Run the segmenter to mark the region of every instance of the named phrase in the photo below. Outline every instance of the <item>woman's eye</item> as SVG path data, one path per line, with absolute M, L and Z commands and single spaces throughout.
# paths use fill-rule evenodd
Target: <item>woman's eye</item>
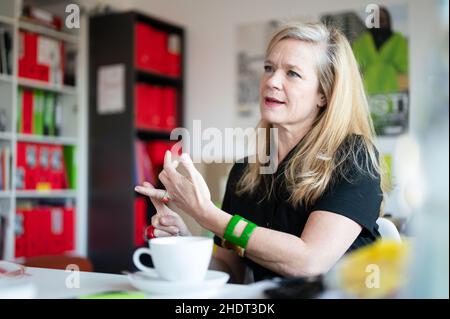
M 301 78 L 301 76 L 297 73 L 291 70 L 289 72 L 288 70 L 288 75 L 292 77 L 297 77 Z
M 266 73 L 271 72 L 272 72 L 272 66 L 266 65 L 264 66 L 264 70 Z

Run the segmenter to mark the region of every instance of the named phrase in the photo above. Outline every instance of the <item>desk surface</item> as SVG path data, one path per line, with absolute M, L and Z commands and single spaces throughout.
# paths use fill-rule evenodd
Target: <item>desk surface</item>
M 6 290 L 0 286 L 0 298 L 25 298 L 30 297 L 35 298 L 54 299 L 77 298 L 94 294 L 106 292 L 139 292 L 131 284 L 127 276 L 123 275 L 110 274 L 90 272 L 79 272 L 79 277 L 71 277 L 74 273 L 69 271 L 61 270 L 27 267 L 26 270 L 26 275 L 19 278 L 7 278 L 13 285 L 9 285 L 10 289 Z M 263 298 L 263 290 L 276 285 L 272 282 L 259 282 L 251 285 L 243 285 L 227 284 L 216 290 L 194 295 L 185 292 L 172 296 L 159 296 L 146 294 L 144 298 L 213 298 L 228 299 Z M 13 286 L 17 287 L 14 289 L 10 288 Z

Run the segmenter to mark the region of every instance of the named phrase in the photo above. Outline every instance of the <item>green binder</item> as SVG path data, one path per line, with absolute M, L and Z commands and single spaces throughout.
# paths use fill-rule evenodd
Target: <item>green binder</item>
M 55 136 L 54 116 L 55 98 L 55 94 L 53 93 L 47 93 L 45 94 L 44 115 L 44 134 L 50 136 Z
M 43 120 L 44 98 L 44 92 L 40 90 L 35 90 L 33 94 L 33 134 L 40 135 L 44 134 L 43 133 Z
M 23 93 L 23 89 L 21 88 L 18 89 L 17 104 L 17 131 L 18 133 L 22 133 L 23 132 L 22 123 L 22 111 Z
M 63 151 L 64 155 L 64 159 L 66 172 L 68 180 L 68 185 L 70 189 L 76 189 L 76 147 L 74 146 L 65 146 Z

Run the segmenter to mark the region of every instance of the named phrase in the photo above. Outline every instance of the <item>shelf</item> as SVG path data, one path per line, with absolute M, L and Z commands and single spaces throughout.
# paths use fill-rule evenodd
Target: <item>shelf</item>
M 19 78 L 18 81 L 19 86 L 26 87 L 34 89 L 39 89 L 53 92 L 63 94 L 76 95 L 77 91 L 75 87 L 61 85 L 57 85 L 37 80 L 23 78 Z
M 22 17 L 19 21 L 19 29 L 37 33 L 46 36 L 59 40 L 77 45 L 78 45 L 78 36 L 70 34 L 66 32 L 57 31 L 41 25 L 26 21 Z
M 136 80 L 140 82 L 144 82 L 153 83 L 160 85 L 165 85 L 179 87 L 182 85 L 182 80 L 178 77 L 172 77 L 170 76 L 143 70 L 137 69 L 136 70 Z
M 176 90 L 176 100 L 172 100 L 176 113 L 177 124 L 183 122 L 184 76 L 172 76 L 150 71 L 136 66 L 136 23 L 142 22 L 167 34 L 175 33 L 180 36 L 180 70 L 183 75 L 184 30 L 160 20 L 133 12 L 114 13 L 91 17 L 89 40 L 90 72 L 95 72 L 102 66 L 114 63 L 123 64 L 127 70 L 131 70 L 132 74 L 124 78 L 124 86 L 129 89 L 124 99 L 125 111 L 111 116 L 103 116 L 97 112 L 95 104 L 98 99 L 98 83 L 94 77 L 90 77 L 89 97 L 92 104 L 89 108 L 89 119 L 90 123 L 88 132 L 90 141 L 88 154 L 89 158 L 89 209 L 88 224 L 90 239 L 97 238 L 99 234 L 115 234 L 107 240 L 89 240 L 89 250 L 95 268 L 101 272 L 119 272 L 123 270 L 132 270 L 134 266 L 129 257 L 139 244 L 134 239 L 136 227 L 140 227 L 141 220 L 135 220 L 135 214 L 144 215 L 147 222 L 154 212 L 147 198 L 144 202 L 147 207 L 145 211 L 137 211 L 136 200 L 146 198 L 133 191 L 136 181 L 135 172 L 141 169 L 136 169 L 136 157 L 141 157 L 135 145 L 137 139 L 147 142 L 159 140 L 169 143 L 171 130 L 162 128 L 145 128 L 145 124 L 137 128 L 136 111 L 136 94 L 135 85 L 139 83 L 171 88 Z M 117 247 L 113 253 L 105 245 Z M 159 108 L 165 107 L 161 98 Z M 110 220 L 112 215 L 116 216 L 116 220 Z M 110 205 L 113 198 L 114 204 Z
M 17 190 L 16 193 L 16 198 L 21 198 L 19 199 L 28 198 L 76 198 L 77 194 L 76 191 L 72 190 L 51 190 L 47 191 L 29 190 Z
M 151 139 L 162 139 L 169 140 L 170 138 L 170 132 L 165 131 L 161 131 L 146 129 L 136 129 L 136 136 L 140 139 L 144 140 Z
M 46 144 L 67 145 L 77 145 L 77 139 L 72 137 L 62 137 L 42 136 L 38 135 L 22 134 L 17 134 L 17 141 L 22 142 L 26 142 L 39 143 Z
M 0 141 L 3 140 L 11 140 L 12 136 L 13 135 L 9 132 L 0 132 Z
M 134 16 L 133 18 L 137 21 L 145 23 L 153 26 L 159 29 L 166 31 L 166 32 L 175 33 L 182 35 L 183 35 L 184 32 L 183 27 L 173 24 L 172 22 L 164 21 L 159 18 L 150 16 L 137 11 L 132 12 Z
M 11 191 L 0 191 L 0 199 L 4 198 L 8 198 L 9 197 L 12 195 Z
M 12 83 L 13 81 L 13 77 L 11 75 L 7 74 L 5 74 L 1 73 L 0 76 L 0 82 L 5 82 Z
M 2 131 L 0 135 L 0 146 L 9 148 L 10 157 L 7 174 L 10 178 L 8 188 L 0 191 L 1 215 L 6 217 L 8 221 L 5 234 L 1 234 L 4 240 L 0 259 L 17 260 L 16 255 L 14 228 L 17 222 L 17 208 L 25 202 L 35 205 L 52 205 L 56 206 L 70 204 L 74 206 L 76 222 L 73 230 L 74 248 L 73 252 L 78 255 L 87 256 L 87 191 L 87 153 L 88 103 L 87 69 L 89 58 L 86 44 L 89 38 L 88 15 L 80 15 L 80 29 L 58 29 L 21 16 L 24 6 L 28 4 L 61 18 L 63 23 L 66 16 L 63 6 L 61 12 L 58 6 L 54 7 L 49 1 L 0 0 L 0 27 L 6 30 L 10 36 L 11 43 L 8 60 L 11 64 L 13 72 L 0 74 L 0 96 L 2 103 Z M 67 163 L 76 167 L 70 173 L 70 181 L 75 180 L 77 184 L 71 188 L 67 184 L 65 189 L 51 189 L 44 187 L 37 189 L 16 189 L 14 185 L 19 185 L 18 179 L 23 177 L 17 173 L 18 146 L 23 142 L 38 145 L 46 145 L 59 147 L 71 153 Z M 20 32 L 28 32 L 58 43 L 64 47 L 61 57 L 72 65 L 58 66 L 57 72 L 71 70 L 73 78 L 56 83 L 52 76 L 52 83 L 25 76 L 19 75 L 19 65 L 21 42 Z M 24 117 L 19 106 L 22 89 L 41 90 L 44 94 L 51 93 L 52 97 L 57 98 L 53 102 L 53 115 L 58 117 L 57 126 L 58 137 L 33 134 L 24 134 L 16 126 Z M 50 174 L 41 171 L 43 176 L 42 183 L 50 182 Z M 27 68 L 41 64 L 36 61 Z M 50 106 L 49 103 L 42 103 L 43 108 Z
M 15 19 L 6 16 L 0 15 L 0 23 L 6 24 L 12 26 L 15 24 Z

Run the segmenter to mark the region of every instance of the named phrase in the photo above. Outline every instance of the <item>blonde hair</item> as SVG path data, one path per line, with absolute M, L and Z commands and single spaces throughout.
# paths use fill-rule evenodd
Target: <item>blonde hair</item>
M 383 179 L 374 144 L 374 131 L 367 100 L 358 66 L 349 43 L 343 34 L 335 28 L 328 27 L 321 23 L 291 23 L 283 26 L 274 35 L 268 45 L 266 53 L 268 55 L 276 44 L 284 39 L 295 39 L 317 45 L 323 53 L 317 59 L 317 71 L 319 83 L 319 90 L 326 98 L 327 104 L 316 118 L 312 127 L 297 146 L 292 156 L 287 160 L 284 173 L 284 180 L 290 194 L 289 201 L 294 207 L 300 204 L 312 205 L 326 190 L 339 174 L 345 178 L 349 175 L 348 166 L 343 164 L 350 161 L 376 179 L 378 174 Z M 260 172 L 261 163 L 257 154 L 255 163 L 249 163 L 241 179 L 237 185 L 237 194 L 253 193 L 257 185 L 263 182 L 263 176 Z M 266 134 L 265 138 L 258 142 L 257 148 L 263 148 L 264 152 L 258 154 L 267 154 L 270 144 L 270 135 Z M 257 127 L 269 129 L 273 126 L 262 119 Z M 269 197 L 273 189 L 273 179 L 268 193 Z M 361 161 L 360 152 L 365 155 L 363 164 Z M 380 186 L 383 191 L 386 187 L 383 181 Z M 349 138 L 358 134 L 359 139 Z

